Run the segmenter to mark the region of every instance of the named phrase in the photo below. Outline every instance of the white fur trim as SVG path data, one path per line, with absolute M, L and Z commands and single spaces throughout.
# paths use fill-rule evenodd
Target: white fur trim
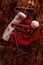
M 15 23 L 20 23 L 25 17 L 26 19 L 26 15 L 24 13 L 20 12 L 15 16 L 15 17 L 12 22 L 12 23 L 17 22 Z
M 2 37 L 3 40 L 8 41 L 9 38 L 11 33 L 14 29 L 15 28 L 11 27 L 11 24 L 9 24 L 4 33 Z
M 15 28 L 16 27 L 12 27 L 11 24 L 17 22 L 15 23 L 20 23 L 25 17 L 26 19 L 26 15 L 24 13 L 20 12 L 19 12 L 11 22 L 6 29 L 2 37 L 3 40 L 8 41 L 11 33 Z

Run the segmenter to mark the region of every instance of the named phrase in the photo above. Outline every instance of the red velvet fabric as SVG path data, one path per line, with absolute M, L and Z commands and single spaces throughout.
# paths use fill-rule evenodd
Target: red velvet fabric
M 39 29 L 37 28 L 33 32 L 32 34 L 29 34 L 29 33 L 28 34 L 26 34 L 22 32 L 21 31 L 17 32 L 17 31 L 13 31 L 10 36 L 9 41 L 12 42 L 12 43 L 16 41 L 17 44 L 22 44 L 22 45 L 26 45 L 27 46 L 27 45 L 30 45 L 31 43 L 38 41 L 40 39 L 40 32 Z M 25 20 L 22 21 L 21 23 L 22 25 L 29 25 L 31 27 L 30 25 L 32 21 L 26 18 Z M 30 33 L 33 31 L 30 31 Z M 26 33 L 27 33 L 27 32 Z

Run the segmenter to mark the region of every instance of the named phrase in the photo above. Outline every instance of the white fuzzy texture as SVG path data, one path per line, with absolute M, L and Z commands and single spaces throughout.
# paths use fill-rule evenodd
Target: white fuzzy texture
M 31 27 L 35 29 L 35 28 L 39 27 L 39 22 L 34 20 L 33 22 L 32 20 Z
M 3 40 L 8 41 L 11 33 L 15 28 L 16 27 L 12 27 L 11 24 L 13 23 L 17 23 L 17 24 L 21 22 L 22 22 L 23 19 L 27 17 L 26 16 L 24 13 L 20 12 L 19 12 L 11 22 L 5 30 L 5 31 L 2 37 Z

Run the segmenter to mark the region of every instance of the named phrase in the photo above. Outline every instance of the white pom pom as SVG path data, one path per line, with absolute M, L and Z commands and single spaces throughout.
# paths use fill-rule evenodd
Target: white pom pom
M 33 22 L 32 20 L 31 27 L 34 28 L 40 27 L 39 26 L 39 22 L 34 20 Z

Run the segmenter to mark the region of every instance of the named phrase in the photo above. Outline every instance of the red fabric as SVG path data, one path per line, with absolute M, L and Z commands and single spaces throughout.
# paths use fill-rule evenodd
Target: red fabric
M 27 35 L 22 32 L 18 32 L 14 31 L 13 34 L 13 36 L 10 36 L 9 40 L 10 42 L 14 42 L 16 40 L 17 45 L 18 44 L 27 45 L 31 44 L 31 43 L 39 40 L 40 38 L 40 32 L 38 28 L 36 29 L 35 30 L 32 34 L 33 35 L 27 34 Z M 30 25 L 31 21 L 26 18 L 25 20 L 20 23 L 23 24 Z M 30 33 L 31 33 L 31 32 L 30 31 Z M 27 37 L 27 38 L 26 39 L 26 37 Z

